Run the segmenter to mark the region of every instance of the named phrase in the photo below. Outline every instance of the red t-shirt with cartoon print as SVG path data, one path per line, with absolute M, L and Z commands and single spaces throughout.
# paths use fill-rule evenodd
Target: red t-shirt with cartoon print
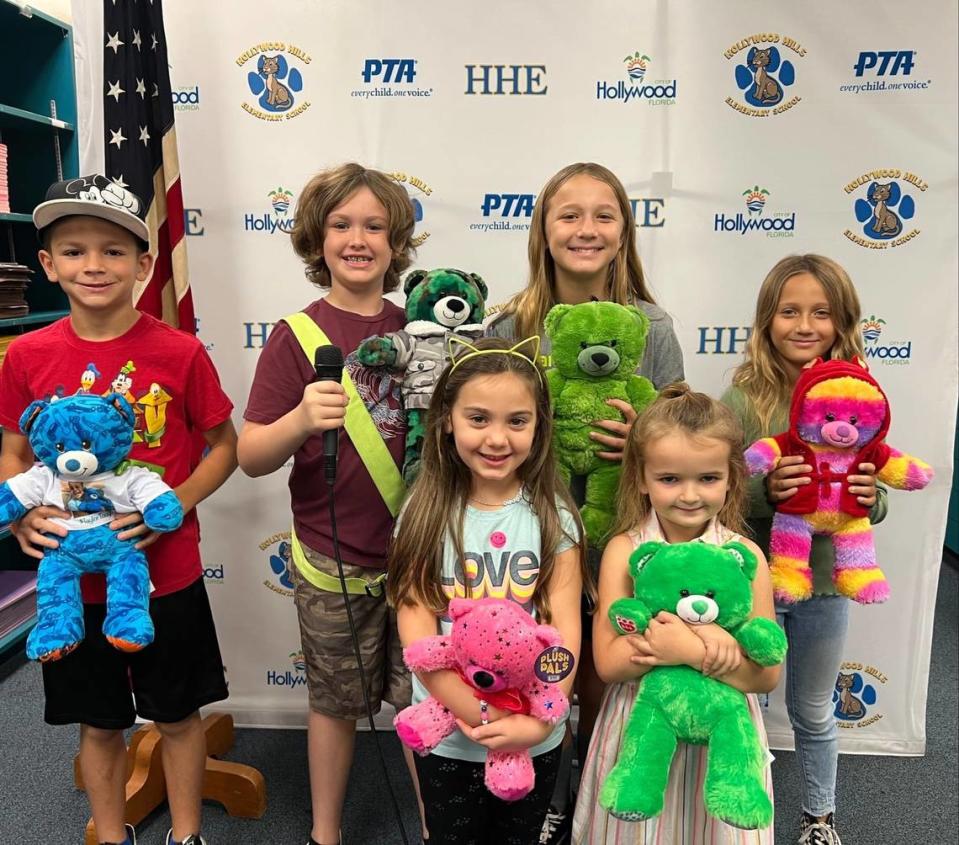
M 97 342 L 78 338 L 68 317 L 15 339 L 8 349 L 0 374 L 0 427 L 19 432 L 19 417 L 32 400 L 84 392 L 105 395 L 116 392 L 124 396 L 136 412 L 136 425 L 130 458 L 156 468 L 168 486 L 175 488 L 189 477 L 199 460 L 201 443 L 197 435 L 227 421 L 234 406 L 222 389 L 213 364 L 199 340 L 144 313 L 125 334 L 112 340 Z M 163 535 L 146 550 L 155 597 L 175 592 L 189 585 L 202 574 L 199 546 L 199 522 L 194 508 L 177 531 Z M 105 579 L 101 574 L 80 578 L 84 602 L 105 602 Z

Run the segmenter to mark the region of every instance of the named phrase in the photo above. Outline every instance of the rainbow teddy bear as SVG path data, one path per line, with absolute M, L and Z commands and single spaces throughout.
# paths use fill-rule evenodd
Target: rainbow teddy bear
M 915 490 L 924 488 L 933 477 L 933 469 L 922 460 L 894 449 L 884 442 L 891 421 L 888 399 L 859 357 L 851 361 L 818 359 L 800 373 L 791 400 L 789 431 L 757 441 L 746 450 L 745 456 L 750 475 L 767 474 L 776 468 L 783 455 L 799 455 L 813 468 L 810 484 L 798 487 L 796 494 L 777 504 L 771 530 L 770 565 L 776 600 L 789 603 L 804 600 L 812 595 L 812 571 L 808 563 L 813 534 L 831 535 L 835 551 L 833 581 L 838 592 L 863 604 L 886 601 L 889 594 L 888 582 L 877 564 L 869 512 L 848 489 L 847 476 L 858 474 L 859 463 L 874 463 L 878 480 L 895 489 Z

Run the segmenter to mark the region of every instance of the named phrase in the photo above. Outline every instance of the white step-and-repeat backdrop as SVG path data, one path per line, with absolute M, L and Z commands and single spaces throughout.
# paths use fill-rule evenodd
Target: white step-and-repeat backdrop
M 957 12 L 952 0 L 927 1 L 920 16 L 893 2 L 774 4 L 595 0 L 588 5 L 559 2 L 310 2 L 213 4 L 168 0 L 165 10 L 187 219 L 189 259 L 200 332 L 241 415 L 260 349 L 274 321 L 316 297 L 287 241 L 300 189 L 316 170 L 350 159 L 391 172 L 406 187 L 417 208 L 418 267 L 456 266 L 482 274 L 495 305 L 525 284 L 528 227 L 535 195 L 551 174 L 571 161 L 598 160 L 620 175 L 632 200 L 642 259 L 659 302 L 673 315 L 692 385 L 719 395 L 740 359 L 760 282 L 773 263 L 787 253 L 820 252 L 847 267 L 862 297 L 867 360 L 894 403 L 890 443 L 932 461 L 938 478 L 921 494 L 890 493 L 890 515 L 876 530 L 881 561 L 894 590 L 887 605 L 854 609 L 843 669 L 861 706 L 853 719 L 836 710 L 845 751 L 922 754 L 931 637 L 949 487 L 957 397 Z M 204 559 L 230 684 L 228 707 L 242 725 L 305 725 L 307 698 L 289 577 L 287 470 L 254 481 L 238 473 L 201 509 Z M 890 208 L 902 222 L 900 234 L 878 238 L 869 226 L 868 186 L 875 181 L 891 184 Z M 275 57 L 293 103 L 284 112 L 271 111 L 256 71 L 262 56 Z M 792 747 L 780 689 L 768 700 L 768 727 L 775 747 Z M 747 57 L 752 47 L 769 51 L 767 101 L 759 100 Z M 83 42 L 91 3 L 75 3 L 78 50 L 96 60 L 101 46 Z

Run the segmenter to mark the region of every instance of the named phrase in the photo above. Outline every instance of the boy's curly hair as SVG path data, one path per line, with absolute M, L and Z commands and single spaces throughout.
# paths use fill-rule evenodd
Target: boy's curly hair
M 363 187 L 368 188 L 384 207 L 388 217 L 388 235 L 393 257 L 384 279 L 384 292 L 394 291 L 400 283 L 400 275 L 410 266 L 414 249 L 412 239 L 415 221 L 413 206 L 404 188 L 382 172 L 364 167 L 356 163 L 348 163 L 317 173 L 302 190 L 297 204 L 294 225 L 291 234 L 293 249 L 307 266 L 306 273 L 308 279 L 317 286 L 327 288 L 331 286 L 331 275 L 322 254 L 326 218 L 336 208 L 345 202 L 354 192 Z

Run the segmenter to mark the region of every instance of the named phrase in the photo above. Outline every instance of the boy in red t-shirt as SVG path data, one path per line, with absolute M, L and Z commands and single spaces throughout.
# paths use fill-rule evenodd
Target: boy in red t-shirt
M 291 541 L 294 565 L 291 569 L 309 690 L 308 754 L 313 815 L 310 845 L 339 843 L 340 820 L 353 753 L 355 721 L 366 713 L 334 552 L 328 489 L 324 482 L 323 433 L 341 428 L 346 418 L 346 392 L 339 382 L 317 381 L 314 367 L 289 322 L 277 322 L 259 358 L 237 448 L 242 470 L 253 477 L 269 474 L 294 458 L 290 481 L 294 531 Z M 405 426 L 398 401 L 398 386 L 387 376 L 361 368 L 354 352 L 363 339 L 404 328 L 405 312 L 382 296 L 397 287 L 400 273 L 409 266 L 415 213 L 404 189 L 382 173 L 351 163 L 316 175 L 300 194 L 292 238 L 293 248 L 307 265 L 307 278 L 329 293 L 302 311 L 346 357 L 344 372 L 351 378 L 374 423 L 369 437 L 382 452 L 376 465 L 393 473 L 403 490 L 398 468 L 403 463 Z M 367 594 L 350 595 L 371 706 L 377 712 L 383 699 L 401 710 L 410 703 L 411 689 L 393 614 L 387 606 L 382 581 L 393 519 L 382 494 L 350 434 L 339 437 L 335 491 L 336 525 L 345 578 Z
M 49 280 L 61 286 L 70 302 L 70 316 L 19 338 L 10 345 L 0 373 L 1 481 L 30 468 L 34 459 L 28 440 L 19 430 L 18 419 L 31 400 L 74 392 L 121 393 L 131 402 L 138 415 L 130 457 L 155 469 L 174 490 L 186 513 L 181 529 L 162 536 L 149 532 L 138 513 L 116 518 L 110 526 L 147 551 L 152 586 L 150 611 L 155 627 L 155 642 L 140 652 L 127 654 L 110 647 L 101 631 L 105 610 L 105 577 L 89 574 L 81 579 L 86 634 L 80 646 L 62 659 L 43 664 L 46 721 L 54 725 L 80 723 L 79 762 L 100 843 L 136 844 L 133 827 L 124 823 L 127 758 L 123 732 L 138 716 L 155 722 L 163 738 L 163 763 L 172 822 L 166 845 L 201 845 L 200 816 L 206 745 L 198 708 L 228 696 L 214 624 L 202 577 L 195 506 L 219 487 L 236 468 L 236 435 L 230 416 L 233 405 L 222 390 L 214 367 L 199 340 L 133 308 L 133 287 L 148 278 L 153 262 L 143 204 L 133 193 L 98 175 L 54 184 L 33 214 L 42 245 L 38 256 Z M 49 519 L 70 514 L 52 507 L 33 508 L 13 529 L 26 555 L 42 559 L 42 548 L 55 548 L 67 530 Z M 209 450 L 198 462 L 197 433 L 201 432 Z

